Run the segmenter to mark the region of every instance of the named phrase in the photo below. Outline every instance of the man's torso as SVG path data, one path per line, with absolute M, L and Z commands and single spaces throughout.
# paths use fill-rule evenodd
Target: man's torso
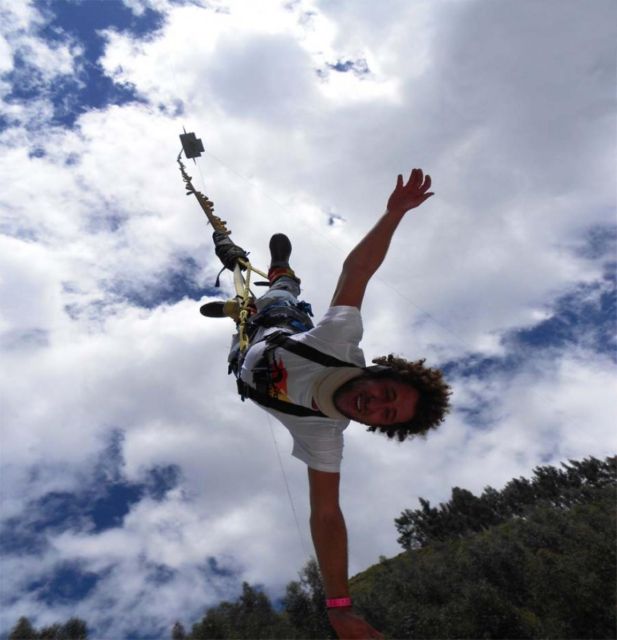
M 287 427 L 294 440 L 293 454 L 311 467 L 319 470 L 335 472 L 339 470 L 343 446 L 343 432 L 350 420 L 325 417 L 298 417 L 263 407 Z M 362 336 L 362 322 L 360 312 L 356 307 L 330 307 L 320 322 L 311 330 L 290 337 L 321 352 L 358 367 L 365 366 L 364 354 L 358 345 Z M 308 408 L 314 408 L 313 397 L 315 383 L 329 368 L 279 347 L 273 350 L 270 372 L 273 389 L 279 399 Z M 250 386 L 255 386 L 253 374 L 256 364 L 260 361 L 267 346 L 265 342 L 260 342 L 250 347 L 245 357 L 241 372 L 241 379 Z

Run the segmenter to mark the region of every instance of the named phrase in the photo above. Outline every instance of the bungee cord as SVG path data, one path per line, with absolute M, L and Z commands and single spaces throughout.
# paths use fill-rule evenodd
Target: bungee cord
M 234 276 L 233 280 L 237 295 L 240 299 L 240 306 L 238 328 L 240 352 L 245 352 L 249 345 L 249 339 L 245 328 L 250 315 L 250 306 L 255 297 L 250 288 L 251 273 L 255 272 L 268 279 L 268 274 L 256 268 L 246 259 L 238 258 L 233 271 Z M 189 176 L 181 159 L 182 152 L 190 158 L 191 151 L 183 145 L 183 149 L 178 155 L 177 160 L 188 195 L 194 195 L 205 214 L 209 222 L 216 232 L 229 236 L 231 232 L 227 227 L 226 222 L 214 214 L 214 206 L 212 201 L 201 192 L 194 188 L 191 175 Z M 242 269 L 246 270 L 246 278 L 242 273 Z

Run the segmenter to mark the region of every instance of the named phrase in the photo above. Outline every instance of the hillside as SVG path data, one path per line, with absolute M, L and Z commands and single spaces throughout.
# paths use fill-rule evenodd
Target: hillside
M 547 466 L 535 468 L 532 479 L 516 478 L 499 491 L 488 486 L 479 497 L 455 486 L 449 501 L 434 508 L 422 498 L 418 509 L 404 511 L 395 523 L 404 552 L 367 569 L 349 580 L 355 608 L 387 638 L 471 638 L 614 639 L 617 631 L 615 608 L 616 590 L 617 457 L 610 457 L 602 461 L 593 458 L 561 464 L 561 468 Z M 316 562 L 312 559 L 301 571 L 300 580 L 289 583 L 281 607 L 275 608 L 262 590 L 244 582 L 241 596 L 234 602 L 223 602 L 212 608 L 188 631 L 177 622 L 171 631 L 172 640 L 303 638 L 336 638 L 326 616 L 323 590 Z M 76 619 L 37 631 L 23 617 L 12 630 L 10 640 L 63 640 L 88 638 L 86 623 Z

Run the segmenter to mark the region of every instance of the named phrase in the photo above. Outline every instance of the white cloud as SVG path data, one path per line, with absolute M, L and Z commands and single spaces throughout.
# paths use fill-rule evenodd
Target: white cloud
M 29 65 L 34 66 L 42 75 L 43 81 L 48 81 L 59 75 L 66 75 L 74 73 L 75 67 L 75 58 L 83 52 L 80 47 L 73 49 L 70 45 L 64 44 L 58 44 L 50 45 L 33 36 L 27 36 L 20 39 L 18 53 L 26 59 Z
M 3 31 L 15 33 L 27 30 L 34 25 L 39 25 L 43 22 L 43 18 L 38 10 L 34 7 L 34 3 L 28 0 L 18 3 L 11 2 L 11 0 L 2 0 L 0 3 L 0 11 L 2 18 Z
M 6 73 L 12 70 L 13 66 L 13 56 L 11 47 L 7 40 L 4 36 L 0 36 L 0 73 Z
M 293 264 L 318 317 L 327 309 L 343 258 L 382 211 L 397 174 L 420 165 L 432 174 L 436 196 L 402 222 L 380 273 L 370 285 L 363 308 L 366 359 L 392 351 L 433 364 L 470 354 L 508 356 L 507 332 L 546 319 L 556 298 L 579 283 L 599 280 L 603 261 L 584 257 L 576 249 L 589 226 L 614 224 L 614 107 L 613 4 L 598 0 L 584 13 L 576 2 L 514 3 L 447 2 L 337 3 L 229 3 L 227 11 L 135 1 L 126 4 L 138 15 L 147 7 L 167 7 L 164 28 L 146 40 L 108 29 L 103 69 L 118 82 L 130 83 L 147 102 L 86 111 L 72 132 L 50 126 L 51 108 L 46 100 L 0 107 L 16 122 L 45 124 L 43 137 L 17 125 L 0 133 L 0 168 L 7 177 L 1 199 L 2 327 L 3 463 L 9 496 L 3 515 L 19 517 L 25 505 L 52 490 L 73 492 L 83 485 L 114 430 L 122 431 L 123 479 L 139 483 L 154 465 L 178 464 L 183 482 L 160 503 L 146 498 L 133 506 L 121 528 L 95 533 L 86 529 L 55 535 L 40 561 L 9 559 L 11 573 L 35 576 L 60 561 L 81 560 L 91 571 L 110 571 L 73 613 L 102 625 L 110 607 L 116 618 L 142 616 L 163 623 L 231 595 L 239 577 L 280 591 L 305 561 L 265 414 L 236 396 L 232 378 L 225 375 L 231 322 L 202 319 L 196 302 L 186 299 L 149 309 L 136 307 L 127 293 L 156 289 L 187 255 L 197 260 L 196 285 L 211 284 L 218 269 L 202 214 L 193 199 L 184 198 L 175 160 L 183 125 L 203 138 L 207 154 L 188 169 L 259 267 L 266 266 L 269 234 L 284 230 L 294 241 Z M 614 452 L 612 365 L 583 344 L 534 356 L 517 368 L 486 378 L 454 378 L 454 413 L 440 430 L 424 440 L 398 445 L 352 424 L 348 429 L 342 480 L 343 508 L 348 523 L 352 573 L 398 550 L 393 520 L 421 496 L 443 502 L 454 484 L 479 492 L 487 483 L 499 488 L 513 476 L 528 475 L 536 464 Z M 79 47 L 67 41 L 59 50 L 33 36 L 32 26 L 44 19 L 26 4 L 10 10 L 4 38 L 14 52 L 27 43 L 46 78 L 76 69 Z M 305 466 L 288 456 L 291 440 L 280 425 L 273 425 L 305 541 L 309 514 Z M 51 623 L 64 615 L 25 596 L 4 617 L 7 626 L 23 613 Z M 366 59 L 370 74 L 314 73 L 330 62 Z M 210 556 L 229 560 L 235 576 L 205 578 L 201 568 Z M 149 582 L 153 564 L 163 562 L 178 572 L 163 586 Z M 476 402 L 487 408 L 481 428 L 462 410 Z M 334 228 L 326 224 L 331 212 L 346 220 Z M 0 43 L 0 63 L 8 71 L 10 58 Z M 223 296 L 231 292 L 229 277 L 223 276 Z M 30 155 L 35 143 L 46 155 Z

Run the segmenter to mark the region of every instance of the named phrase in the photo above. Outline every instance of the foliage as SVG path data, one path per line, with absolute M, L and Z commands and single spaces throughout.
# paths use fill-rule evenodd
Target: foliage
M 358 607 L 390 638 L 614 638 L 617 624 L 614 605 L 616 598 L 616 502 L 615 457 L 601 462 L 593 459 L 569 465 L 564 473 L 546 467 L 536 471 L 536 481 L 509 483 L 502 493 L 507 497 L 518 495 L 518 511 L 502 523 L 488 526 L 483 506 L 467 492 L 444 507 L 432 522 L 433 532 L 438 532 L 436 521 L 454 514 L 452 524 L 458 523 L 449 539 L 434 539 L 391 560 L 384 560 L 352 580 L 351 588 Z M 491 491 L 490 496 L 498 503 L 500 495 Z
M 297 634 L 292 637 L 305 638 L 336 638 L 328 620 L 325 604 L 325 594 L 317 562 L 311 558 L 307 563 L 300 574 L 300 581 L 289 583 L 286 590 L 286 595 L 283 603 L 286 616 Z
M 488 487 L 480 498 L 463 489 L 454 488 L 450 502 L 433 510 L 425 499 L 419 512 L 404 512 L 416 516 L 409 533 L 415 547 L 390 560 L 382 558 L 380 563 L 349 581 L 356 608 L 389 638 L 615 638 L 616 625 L 614 606 L 615 594 L 615 457 L 601 461 L 591 458 L 578 462 L 571 461 L 562 468 L 538 467 L 531 482 L 523 478 L 513 480 L 500 492 Z M 289 584 L 278 623 L 267 618 L 265 627 L 272 638 L 335 638 L 322 609 L 324 595 L 315 561 L 304 568 L 300 581 Z M 210 610 L 202 622 L 217 616 L 227 623 L 200 635 L 187 635 L 187 640 L 206 638 L 241 638 L 262 637 L 235 622 L 228 602 Z
M 176 622 L 173 627 L 171 636 L 172 640 L 186 640 L 187 635 L 184 626 L 180 622 Z
M 268 597 L 263 593 L 245 582 L 242 587 L 242 594 L 236 603 L 223 602 L 215 608 L 211 608 L 201 622 L 195 624 L 187 637 L 191 640 L 203 640 L 213 638 L 255 638 L 256 640 L 264 638 L 284 638 L 279 633 L 278 617 L 274 611 Z
M 325 606 L 325 597 L 317 563 L 311 559 L 300 573 L 300 580 L 288 584 L 283 602 L 283 613 L 276 613 L 266 595 L 244 582 L 242 594 L 236 603 L 224 602 L 208 610 L 203 619 L 194 625 L 190 633 L 178 640 L 204 640 L 214 638 L 279 638 L 283 639 L 308 638 L 336 638 L 328 622 Z
M 524 478 L 513 479 L 500 492 L 488 486 L 479 498 L 466 490 L 456 487 L 452 489 L 452 497 L 448 503 L 433 508 L 427 500 L 420 498 L 420 509 L 406 510 L 395 521 L 397 531 L 401 534 L 397 541 L 406 549 L 418 549 L 435 542 L 457 539 L 482 531 L 511 519 L 524 517 L 528 510 L 539 505 L 549 506 L 561 510 L 568 509 L 577 504 L 585 503 L 596 489 L 607 486 L 615 486 L 617 478 L 617 457 L 610 457 L 603 461 L 591 457 L 580 461 L 572 461 L 562 464 L 563 470 L 549 466 L 537 467 L 531 481 Z
M 78 618 L 71 618 L 64 624 L 57 623 L 37 631 L 26 617 L 21 617 L 9 634 L 9 640 L 87 640 L 88 636 L 87 626 L 85 622 Z
M 464 489 L 454 488 L 449 502 L 434 509 L 423 499 L 419 510 L 404 512 L 396 522 L 408 549 L 393 559 L 380 558 L 380 562 L 349 581 L 356 609 L 388 638 L 477 638 L 608 639 L 616 636 L 616 515 L 616 457 L 601 461 L 591 458 L 562 465 L 562 469 L 538 466 L 531 481 L 521 478 L 510 481 L 500 492 L 488 487 L 479 498 Z M 336 638 L 328 622 L 324 602 L 324 593 L 317 563 L 311 559 L 300 573 L 299 581 L 290 582 L 278 612 L 262 590 L 245 583 L 236 602 L 223 602 L 212 608 L 188 632 L 176 622 L 171 633 L 172 640 L 201 640 L 219 638 L 279 639 Z M 87 639 L 86 623 L 76 619 L 37 631 L 26 618 L 19 619 L 8 640 L 52 640 Z

